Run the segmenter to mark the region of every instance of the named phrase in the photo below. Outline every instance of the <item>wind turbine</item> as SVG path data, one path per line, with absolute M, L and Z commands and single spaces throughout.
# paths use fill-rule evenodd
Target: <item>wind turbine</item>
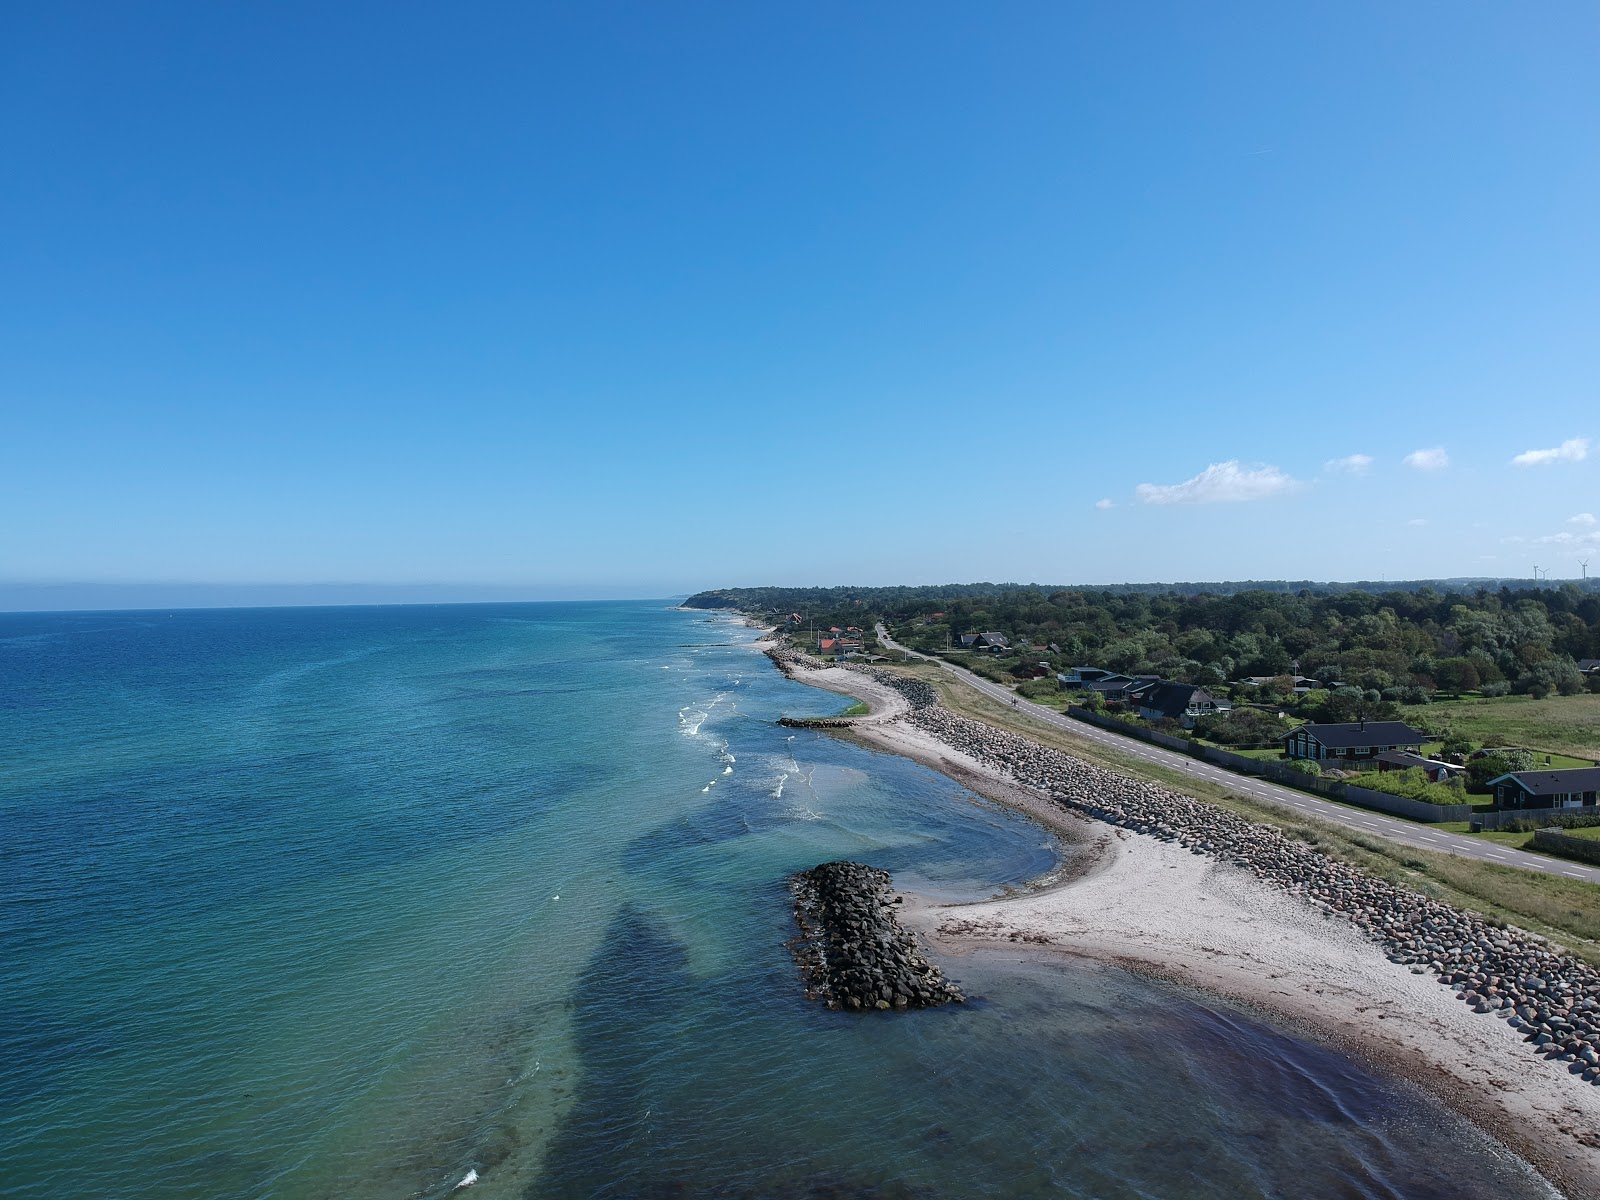
M 1586 582 L 1587 578 L 1587 567 L 1588 563 L 1587 560 L 1579 560 L 1582 571 L 1582 577 Z

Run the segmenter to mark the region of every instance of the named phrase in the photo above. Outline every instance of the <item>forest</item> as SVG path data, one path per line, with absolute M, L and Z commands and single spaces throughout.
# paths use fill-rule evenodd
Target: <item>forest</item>
M 998 631 L 1018 645 L 1046 646 L 1051 666 L 1089 665 L 1213 686 L 1250 677 L 1309 676 L 1329 691 L 1399 704 L 1421 704 L 1438 695 L 1572 694 L 1600 688 L 1600 673 L 1582 674 L 1578 660 L 1600 658 L 1600 591 L 1594 583 L 1537 585 L 1418 581 L 1375 589 L 1352 585 L 1264 583 L 1047 588 L 1035 585 L 980 584 L 879 588 L 733 588 L 701 593 L 685 602 L 689 607 L 727 607 L 775 620 L 797 613 L 804 628 L 885 622 L 900 641 L 925 651 L 946 650 L 962 632 Z

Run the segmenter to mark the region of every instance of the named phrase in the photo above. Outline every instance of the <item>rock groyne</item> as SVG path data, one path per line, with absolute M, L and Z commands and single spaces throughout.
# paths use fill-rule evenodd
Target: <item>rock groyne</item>
M 859 863 L 837 860 L 791 876 L 799 936 L 790 944 L 808 984 L 807 994 L 833 1008 L 855 1010 L 886 1010 L 936 1006 L 965 999 L 959 988 L 945 980 L 898 921 L 888 872 Z

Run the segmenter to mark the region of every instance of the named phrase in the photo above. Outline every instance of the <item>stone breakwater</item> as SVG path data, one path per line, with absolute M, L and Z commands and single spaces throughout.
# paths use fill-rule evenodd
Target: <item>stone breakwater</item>
M 902 719 L 953 749 L 1081 814 L 1166 841 L 1246 870 L 1267 883 L 1304 898 L 1330 916 L 1348 920 L 1414 974 L 1431 974 L 1476 1012 L 1506 1020 L 1539 1055 L 1564 1061 L 1573 1077 L 1600 1087 L 1600 973 L 1587 963 L 1553 949 L 1538 935 L 1507 927 L 1358 870 L 1282 832 L 1155 784 L 1126 777 L 942 708 L 931 685 L 875 668 L 857 667 L 907 697 L 913 710 Z
M 964 997 L 921 952 L 911 934 L 903 929 L 893 907 L 901 901 L 891 893 L 889 872 L 858 863 L 841 861 L 825 863 L 790 878 L 795 898 L 794 915 L 801 934 L 789 945 L 808 982 L 807 996 L 824 1001 L 830 1009 L 881 1010 L 927 1007 L 962 1001 Z

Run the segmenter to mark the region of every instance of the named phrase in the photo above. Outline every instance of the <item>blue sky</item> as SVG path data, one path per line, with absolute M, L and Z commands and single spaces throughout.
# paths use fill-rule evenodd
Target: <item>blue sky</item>
M 67 5 L 10 6 L 0 18 L 0 279 L 0 585 L 110 583 L 429 585 L 459 596 L 659 595 L 721 584 L 1509 575 L 1573 576 L 1599 538 L 1600 349 L 1600 94 L 1592 67 L 1600 20 L 1594 5 L 1380 4 L 632 5 Z

